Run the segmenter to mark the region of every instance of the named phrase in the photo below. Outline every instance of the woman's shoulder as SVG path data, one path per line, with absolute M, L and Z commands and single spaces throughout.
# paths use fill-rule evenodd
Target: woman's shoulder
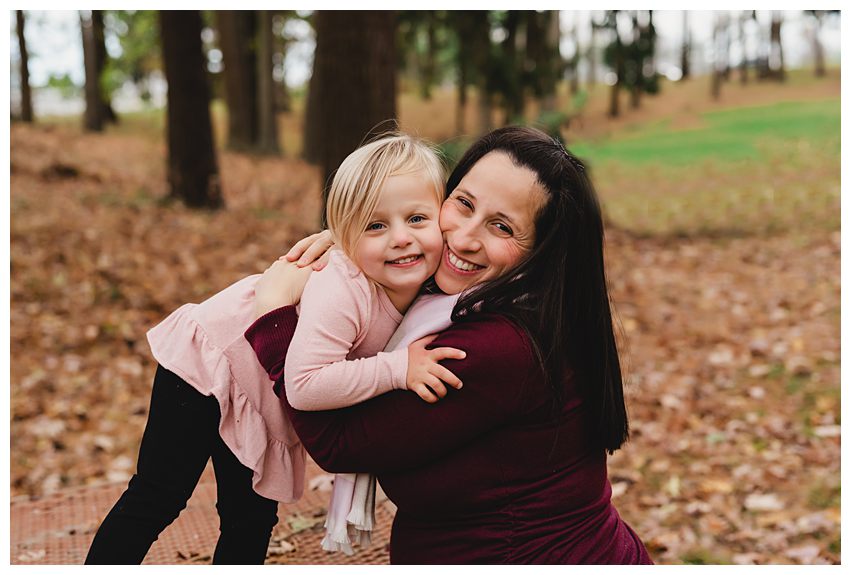
M 460 318 L 452 325 L 460 329 L 467 329 L 473 331 L 498 332 L 502 335 L 509 335 L 514 339 L 528 341 L 528 337 L 522 327 L 514 320 L 504 314 L 492 312 L 482 313 L 473 312 Z

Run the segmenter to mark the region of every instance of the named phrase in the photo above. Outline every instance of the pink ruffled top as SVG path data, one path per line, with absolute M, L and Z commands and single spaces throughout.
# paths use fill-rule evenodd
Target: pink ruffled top
M 221 414 L 219 432 L 223 440 L 243 465 L 253 470 L 253 489 L 264 497 L 283 502 L 296 501 L 304 491 L 305 452 L 273 389 L 273 385 L 243 333 L 254 323 L 254 288 L 261 275 L 257 274 L 242 279 L 201 303 L 183 305 L 147 333 L 153 355 L 160 365 L 176 374 L 203 394 L 217 398 Z M 310 330 L 304 346 L 290 347 L 287 362 L 297 354 L 301 366 L 303 399 L 306 410 L 314 402 L 350 405 L 397 387 L 403 387 L 407 366 L 407 350 L 382 355 L 381 362 L 365 362 L 375 368 L 363 373 L 364 362 L 345 361 L 325 373 L 336 377 L 322 377 L 327 346 L 322 338 L 330 338 L 339 348 L 340 336 L 350 338 L 350 349 L 343 359 L 350 360 L 374 356 L 382 350 L 402 318 L 382 290 L 375 287 L 344 254 L 335 250 L 326 269 L 312 274 L 306 286 L 300 314 L 323 320 L 324 325 L 300 321 L 297 330 Z M 317 307 L 341 313 L 347 330 L 343 335 L 334 326 L 333 313 L 317 311 Z M 353 385 L 344 368 L 360 372 L 358 379 L 367 385 Z M 383 383 L 377 385 L 374 378 L 380 378 Z

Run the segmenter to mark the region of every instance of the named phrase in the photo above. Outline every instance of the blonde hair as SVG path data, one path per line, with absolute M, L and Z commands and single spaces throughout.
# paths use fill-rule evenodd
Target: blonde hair
M 387 178 L 397 175 L 424 172 L 427 180 L 432 186 L 439 206 L 444 200 L 445 169 L 434 146 L 421 139 L 397 132 L 392 132 L 360 147 L 345 158 L 334 175 L 326 204 L 326 221 L 337 245 L 352 259 L 355 248 L 374 211 Z

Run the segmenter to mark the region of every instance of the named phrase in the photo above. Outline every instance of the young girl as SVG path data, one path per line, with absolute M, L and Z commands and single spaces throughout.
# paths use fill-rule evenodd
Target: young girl
M 180 514 L 211 457 L 216 475 L 220 535 L 213 558 L 214 563 L 263 563 L 277 515 L 277 501 L 292 502 L 302 495 L 306 454 L 283 411 L 267 374 L 243 335 L 263 306 L 253 298 L 259 274 L 244 278 L 200 304 L 185 304 L 147 334 L 152 351 L 159 364 L 154 381 L 148 421 L 141 443 L 136 474 L 95 535 L 85 563 L 140 563 L 160 532 Z M 406 135 L 392 135 L 365 145 L 348 156 L 337 171 L 327 201 L 327 221 L 340 250 L 332 252 L 328 266 L 311 277 L 305 289 L 293 356 L 287 366 L 289 398 L 309 410 L 350 405 L 394 389 L 412 389 L 427 401 L 436 401 L 430 390 L 438 377 L 457 387 L 461 383 L 437 363 L 441 358 L 463 358 L 463 351 L 449 349 L 381 353 L 424 281 L 436 271 L 444 247 L 438 223 L 444 177 L 441 161 L 427 144 Z

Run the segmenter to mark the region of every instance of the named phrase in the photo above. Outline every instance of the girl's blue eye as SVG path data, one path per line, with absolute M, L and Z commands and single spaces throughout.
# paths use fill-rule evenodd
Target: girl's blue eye
M 375 231 L 379 230 L 383 228 L 383 224 L 379 223 L 375 222 L 377 223 L 372 223 L 367 226 L 367 231 Z
M 420 223 L 425 221 L 426 220 L 425 216 L 421 215 L 416 215 L 411 217 L 409 221 L 414 224 Z

